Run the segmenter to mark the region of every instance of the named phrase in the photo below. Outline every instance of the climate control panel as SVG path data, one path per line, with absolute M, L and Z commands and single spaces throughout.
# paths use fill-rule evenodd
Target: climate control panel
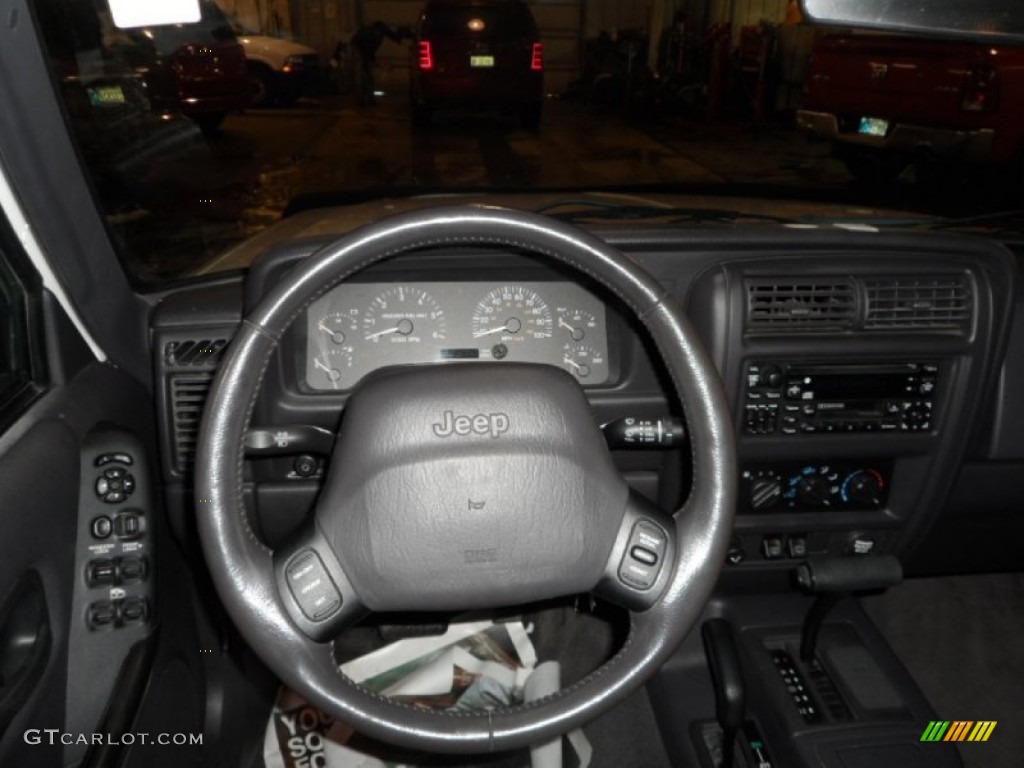
M 876 510 L 884 507 L 887 499 L 891 468 L 891 461 L 875 461 L 841 460 L 828 462 L 780 462 L 746 466 L 741 475 L 742 487 L 740 513 L 765 514 L 776 512 L 806 512 Z

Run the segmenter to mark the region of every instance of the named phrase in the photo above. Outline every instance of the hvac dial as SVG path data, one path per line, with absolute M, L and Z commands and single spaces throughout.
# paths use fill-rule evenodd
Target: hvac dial
M 474 339 L 485 341 L 509 343 L 519 343 L 530 340 L 539 340 L 551 338 L 553 334 L 553 323 L 551 311 L 541 296 L 534 290 L 522 286 L 510 285 L 491 290 L 476 306 L 472 316 L 472 334 Z
M 421 288 L 410 286 L 397 286 L 378 295 L 370 302 L 363 317 L 362 326 L 363 340 L 372 343 L 417 344 L 425 340 L 440 341 L 446 339 L 446 323 L 443 309 L 433 297 Z

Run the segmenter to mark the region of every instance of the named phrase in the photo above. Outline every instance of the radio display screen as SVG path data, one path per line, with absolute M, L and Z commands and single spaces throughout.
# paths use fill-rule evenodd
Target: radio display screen
M 870 374 L 847 374 L 813 375 L 794 380 L 800 384 L 803 392 L 813 392 L 815 399 L 871 399 L 906 396 L 908 387 L 907 374 Z

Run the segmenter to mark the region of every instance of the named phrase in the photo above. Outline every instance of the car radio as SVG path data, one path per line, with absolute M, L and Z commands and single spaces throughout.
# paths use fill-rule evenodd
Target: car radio
M 800 364 L 781 362 L 750 362 L 744 382 L 744 432 L 750 435 L 794 435 L 841 432 L 926 432 L 933 429 L 940 368 L 936 362 L 879 363 L 875 364 Z

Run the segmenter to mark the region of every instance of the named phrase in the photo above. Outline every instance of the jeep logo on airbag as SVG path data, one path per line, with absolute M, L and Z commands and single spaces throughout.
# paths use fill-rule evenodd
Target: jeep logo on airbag
M 442 422 L 432 424 L 434 434 L 439 437 L 446 438 L 454 435 L 459 436 L 464 436 L 472 434 L 485 435 L 495 438 L 508 431 L 510 423 L 508 415 L 501 413 L 482 413 L 471 416 L 463 415 L 456 416 L 452 410 L 444 411 Z

